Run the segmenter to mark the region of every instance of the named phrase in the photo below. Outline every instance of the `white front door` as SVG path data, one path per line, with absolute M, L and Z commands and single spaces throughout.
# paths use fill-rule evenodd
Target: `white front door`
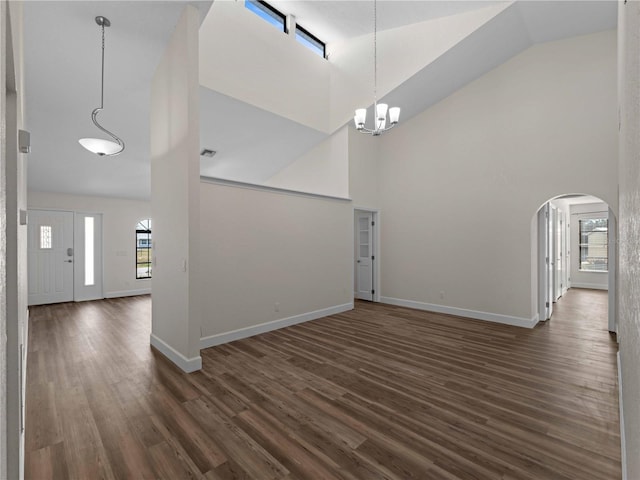
M 373 285 L 374 252 L 373 247 L 373 213 L 369 212 L 358 212 L 356 215 L 355 229 L 356 241 L 356 298 L 366 300 L 372 301 L 374 292 Z
M 28 301 L 29 305 L 34 305 L 72 301 L 74 297 L 73 283 L 74 275 L 74 241 L 73 237 L 74 227 L 74 212 L 57 211 L 29 210 L 28 215 Z

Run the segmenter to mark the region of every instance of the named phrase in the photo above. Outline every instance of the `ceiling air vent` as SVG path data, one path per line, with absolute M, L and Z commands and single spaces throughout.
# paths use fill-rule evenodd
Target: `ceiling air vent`
M 212 158 L 217 152 L 213 150 L 204 148 L 201 152 L 200 155 L 206 157 Z

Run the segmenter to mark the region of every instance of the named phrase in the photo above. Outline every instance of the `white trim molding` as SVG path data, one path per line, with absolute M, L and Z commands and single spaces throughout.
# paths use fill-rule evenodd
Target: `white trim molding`
M 573 282 L 572 280 L 571 284 L 571 288 L 580 288 L 589 289 L 604 290 L 608 290 L 608 286 L 605 286 L 601 284 L 591 283 L 587 283 Z
M 619 404 L 620 439 L 621 443 L 621 456 L 622 476 L 622 480 L 628 480 L 626 456 L 626 444 L 624 422 L 623 394 L 621 364 L 621 356 L 619 350 L 617 354 L 618 388 Z
M 538 315 L 530 319 L 528 318 L 518 317 L 472 310 L 415 301 L 382 296 L 381 302 L 399 306 L 439 313 L 447 314 L 474 319 L 527 328 L 533 328 L 538 322 Z
M 104 298 L 115 298 L 132 296 L 145 295 L 151 294 L 151 288 L 147 288 L 143 289 L 129 290 L 121 291 L 117 291 L 109 292 L 105 293 Z
M 252 326 L 201 338 L 200 344 L 201 349 L 203 349 L 268 332 L 282 328 L 336 314 L 354 309 L 353 301 L 345 304 L 330 307 L 302 314 L 263 323 Z
M 287 189 L 265 185 L 251 183 L 206 176 L 200 176 L 200 182 L 219 185 L 263 191 L 279 194 L 298 196 L 330 200 L 334 200 L 346 202 L 351 202 L 352 200 L 347 197 L 341 197 L 309 192 Z
M 187 358 L 161 339 L 152 333 L 150 336 L 150 344 L 161 353 L 175 364 L 186 373 L 191 373 L 200 370 L 202 367 L 202 358 L 199 356 L 192 358 Z

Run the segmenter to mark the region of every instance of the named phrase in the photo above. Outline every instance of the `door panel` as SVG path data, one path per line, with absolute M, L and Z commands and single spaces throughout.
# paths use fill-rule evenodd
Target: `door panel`
M 356 298 L 373 301 L 373 241 L 373 214 L 370 212 L 356 214 L 356 221 L 355 229 L 356 239 L 356 265 L 357 287 Z
M 74 292 L 73 287 L 73 249 L 74 245 L 73 234 L 73 225 L 74 217 L 73 212 L 34 210 L 28 210 L 28 301 L 29 305 L 45 304 L 72 301 Z

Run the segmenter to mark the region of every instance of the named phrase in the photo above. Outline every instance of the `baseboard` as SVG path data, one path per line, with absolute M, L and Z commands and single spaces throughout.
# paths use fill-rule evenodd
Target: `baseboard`
M 245 338 L 301 323 L 317 319 L 331 315 L 351 310 L 354 308 L 353 302 L 348 303 L 293 316 L 264 323 L 227 332 L 201 338 L 199 346 L 203 349 Z
M 622 480 L 627 480 L 628 478 L 627 472 L 626 451 L 626 444 L 624 422 L 623 393 L 622 383 L 621 364 L 621 358 L 619 350 L 617 354 L 618 382 L 619 406 L 620 429 L 621 451 Z
M 185 372 L 188 373 L 194 372 L 202 368 L 202 360 L 200 355 L 194 358 L 187 358 L 179 352 L 155 335 L 151 333 L 150 338 L 150 344 L 161 353 Z
M 384 303 L 438 313 L 448 314 L 463 317 L 527 328 L 533 328 L 538 322 L 538 315 L 530 319 L 529 318 L 517 317 L 453 307 L 395 298 L 382 296 L 380 300 Z
M 109 292 L 105 293 L 104 298 L 114 298 L 143 295 L 151 294 L 151 288 L 147 288 L 143 289 L 131 290 L 119 291 Z
M 589 289 L 604 290 L 608 290 L 608 286 L 604 286 L 600 284 L 571 282 L 571 288 L 580 288 Z

